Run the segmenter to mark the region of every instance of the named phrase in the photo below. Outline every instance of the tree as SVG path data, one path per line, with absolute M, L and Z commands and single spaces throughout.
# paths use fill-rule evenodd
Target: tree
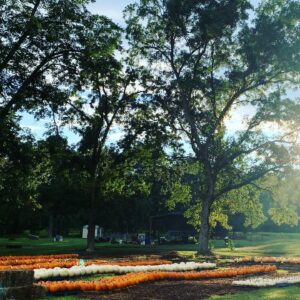
M 200 209 L 200 252 L 208 253 L 209 216 L 212 212 L 212 207 L 233 191 L 255 183 L 260 178 L 269 173 L 283 171 L 293 161 L 292 148 L 298 128 L 299 103 L 286 96 L 286 88 L 299 85 L 300 57 L 300 32 L 299 21 L 300 5 L 299 1 L 264 1 L 255 12 L 247 0 L 222 1 L 142 0 L 137 4 L 129 5 L 126 10 L 127 34 L 132 52 L 145 66 L 145 60 L 151 70 L 153 88 L 151 100 L 157 104 L 159 112 L 169 120 L 169 127 L 189 143 L 192 154 L 199 166 L 199 182 L 197 205 Z M 236 110 L 241 111 L 251 110 L 252 113 L 234 133 L 228 131 L 226 123 Z M 263 129 L 268 125 L 279 128 L 270 133 Z M 253 18 L 248 17 L 251 9 L 254 14 Z
M 201 202 L 199 202 L 199 185 L 203 179 L 199 178 L 199 164 L 192 157 L 180 160 L 178 158 L 172 168 L 178 171 L 172 177 L 171 182 L 166 191 L 169 196 L 166 203 L 169 210 L 179 209 L 183 211 L 188 223 L 194 226 L 199 231 L 201 227 L 201 220 L 199 216 L 201 212 Z M 230 216 L 236 214 L 242 214 L 244 217 L 244 226 L 255 228 L 262 224 L 266 219 L 260 197 L 261 191 L 254 186 L 250 185 L 247 185 L 242 188 L 229 192 L 211 206 L 209 220 L 210 230 L 209 237 L 218 224 L 227 229 L 231 229 L 230 220 Z M 203 173 L 202 177 L 206 175 Z
M 95 230 L 98 202 L 105 189 L 105 183 L 108 179 L 107 177 L 110 172 L 110 157 L 108 153 L 111 146 L 110 134 L 115 130 L 121 132 L 123 122 L 130 117 L 134 110 L 134 103 L 139 92 L 137 87 L 135 87 L 135 83 L 139 78 L 139 73 L 123 60 L 117 60 L 118 51 L 122 52 L 121 43 L 121 29 L 107 20 L 107 26 L 102 29 L 102 33 L 106 38 L 107 52 L 96 51 L 89 53 L 81 60 L 79 76 L 76 79 L 73 88 L 73 100 L 68 101 L 68 105 L 64 112 L 64 120 L 65 124 L 69 123 L 80 136 L 79 151 L 84 158 L 84 167 L 89 193 L 89 223 L 87 247 L 87 251 L 93 251 L 95 247 L 95 238 L 94 234 Z M 99 36 L 95 34 L 95 39 Z
M 278 176 L 268 176 L 263 180 L 262 185 L 265 189 L 264 194 L 261 196 L 265 198 L 269 197 L 270 199 L 267 208 L 267 212 L 273 222 L 278 225 L 287 225 L 294 226 L 298 225 L 299 221 L 299 201 L 300 195 L 298 187 L 300 174 L 298 169 L 292 169 L 287 173 L 280 177 Z
M 23 226 L 29 225 L 31 220 L 29 217 L 33 212 L 39 210 L 40 206 L 38 202 L 38 197 L 37 188 L 42 180 L 37 175 L 34 162 L 36 158 L 35 146 L 33 137 L 27 132 L 21 129 L 16 118 L 8 118 L 2 126 L 2 133 L 0 137 L 0 203 L 1 207 L 0 222 L 1 233 L 15 234 L 20 232 Z
M 51 239 L 54 234 L 62 234 L 63 228 L 68 230 L 68 219 L 75 219 L 78 213 L 78 207 L 81 207 L 81 211 L 85 211 L 87 208 L 85 205 L 87 198 L 86 193 L 83 189 L 84 186 L 82 176 L 82 160 L 77 151 L 68 145 L 67 140 L 59 135 L 50 135 L 44 140 L 38 141 L 35 151 L 36 153 L 36 159 L 34 163 L 37 177 L 41 179 L 36 192 L 38 195 L 38 203 L 41 208 L 40 213 L 42 221 L 45 217 L 48 222 L 48 234 Z M 64 222 L 65 226 L 61 226 Z

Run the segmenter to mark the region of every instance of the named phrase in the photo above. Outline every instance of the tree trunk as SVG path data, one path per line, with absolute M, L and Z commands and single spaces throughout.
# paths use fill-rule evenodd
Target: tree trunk
M 88 231 L 87 242 L 87 249 L 85 249 L 89 252 L 93 252 L 95 249 L 95 237 L 96 217 L 96 178 L 94 175 L 91 191 L 91 197 L 89 215 Z
M 215 182 L 215 178 L 214 178 L 212 170 L 208 157 L 208 147 L 207 147 L 205 152 L 204 153 L 204 157 L 206 157 L 206 162 L 205 160 L 204 167 L 205 171 L 207 180 L 207 190 L 206 195 L 203 200 L 202 203 L 202 208 L 200 218 L 201 216 L 201 223 L 199 239 L 200 246 L 199 249 L 199 253 L 205 255 L 210 254 L 209 243 L 209 237 L 210 227 L 209 223 L 210 211 L 211 206 L 213 202 Z
M 89 252 L 93 252 L 95 249 L 95 226 L 96 228 L 95 219 L 95 211 L 92 211 L 91 209 L 89 216 L 88 232 L 87 241 L 87 249 L 85 249 Z
M 199 239 L 200 246 L 199 251 L 199 253 L 205 255 L 210 254 L 209 243 L 209 200 L 208 198 L 202 203 L 201 220 L 201 225 Z

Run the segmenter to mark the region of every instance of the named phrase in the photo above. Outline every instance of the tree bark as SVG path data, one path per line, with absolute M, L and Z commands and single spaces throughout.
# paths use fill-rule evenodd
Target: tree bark
M 205 255 L 210 254 L 209 243 L 209 211 L 210 209 L 209 198 L 206 198 L 204 202 L 203 200 L 202 206 L 201 217 L 201 225 L 199 239 L 200 246 L 199 249 L 199 253 Z
M 94 176 L 92 185 L 91 190 L 91 196 L 89 214 L 88 232 L 87 241 L 87 249 L 85 249 L 89 252 L 91 252 L 95 251 L 95 237 L 96 217 L 96 177 Z
M 209 159 L 207 159 L 204 165 L 204 166 L 206 173 L 207 181 L 207 185 L 206 198 L 205 196 L 202 202 L 202 208 L 200 218 L 201 216 L 201 223 L 199 241 L 200 245 L 199 249 L 199 253 L 205 255 L 210 254 L 209 244 L 209 240 L 210 224 L 209 226 L 210 209 L 214 198 L 215 178 L 213 174 L 211 166 L 208 160 Z M 208 157 L 207 152 L 205 154 L 206 158 Z

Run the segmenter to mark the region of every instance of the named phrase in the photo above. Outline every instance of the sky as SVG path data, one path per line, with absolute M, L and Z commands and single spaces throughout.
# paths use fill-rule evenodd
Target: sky
M 124 25 L 123 18 L 123 10 L 128 4 L 136 2 L 135 0 L 96 0 L 95 2 L 90 4 L 88 8 L 91 12 L 97 14 L 104 15 L 110 18 L 116 23 L 120 25 Z M 22 113 L 21 127 L 29 129 L 36 138 L 39 139 L 43 138 L 46 130 L 46 126 L 51 120 L 35 120 L 33 116 L 27 113 Z M 232 118 L 228 125 L 230 130 L 236 129 L 241 123 L 243 114 L 247 114 L 247 112 L 237 112 Z M 78 136 L 69 129 L 67 128 L 63 130 L 63 134 L 67 137 L 70 144 L 76 144 L 79 140 Z M 116 140 L 120 137 L 121 133 L 116 130 L 112 134 L 111 139 Z M 251 0 L 253 6 L 257 6 L 259 0 Z
M 112 19 L 115 23 L 122 24 L 123 24 L 123 11 L 126 6 L 131 3 L 132 3 L 136 2 L 133 0 L 96 0 L 95 2 L 90 4 L 88 7 L 91 12 L 106 16 Z

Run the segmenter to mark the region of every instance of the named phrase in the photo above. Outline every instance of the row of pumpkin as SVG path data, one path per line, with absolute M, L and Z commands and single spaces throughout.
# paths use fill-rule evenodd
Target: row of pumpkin
M 42 281 L 37 284 L 47 289 L 46 290 L 50 293 L 72 291 L 102 291 L 122 288 L 150 281 L 167 280 L 191 280 L 217 278 L 226 278 L 235 277 L 241 275 L 245 275 L 261 273 L 268 273 L 276 271 L 276 266 L 255 266 L 236 268 L 195 272 L 165 272 L 161 271 L 155 272 L 147 272 L 131 273 L 124 275 L 116 276 L 93 281 Z
M 71 259 L 69 260 L 54 260 L 47 262 L 39 263 L 41 262 L 32 262 L 32 264 L 9 265 L 0 265 L 0 271 L 15 270 L 33 270 L 43 268 L 49 269 L 57 267 L 65 268 L 69 268 L 80 263 L 78 259 Z
M 108 265 L 113 263 L 111 261 L 97 260 L 82 260 L 71 258 L 66 259 L 44 258 L 38 259 L 32 259 L 14 260 L 0 261 L 0 270 L 12 270 L 16 269 L 27 270 L 32 270 L 40 268 L 48 268 L 46 269 L 58 267 L 64 268 L 73 266 L 81 264 L 88 266 L 93 265 Z M 142 261 L 129 261 L 113 262 L 114 265 L 125 266 L 136 266 L 172 264 L 172 261 L 162 260 L 144 260 Z
M 233 281 L 232 285 L 241 286 L 245 286 L 262 287 L 266 287 L 282 285 L 287 285 L 291 284 L 300 283 L 300 276 L 287 276 L 285 277 L 269 278 L 257 277 L 244 280 Z
M 174 262 L 167 260 L 147 260 L 127 261 L 119 261 L 111 262 L 113 261 L 95 260 L 86 260 L 85 263 L 86 266 L 93 265 L 105 265 L 112 264 L 120 266 L 139 266 L 158 265 L 164 265 L 171 264 Z
M 203 262 L 205 263 L 188 262 L 186 263 L 183 262 L 181 263 L 154 265 L 130 266 L 108 265 L 101 265 L 79 266 L 73 266 L 69 268 L 58 268 L 48 269 L 42 268 L 34 270 L 34 278 L 37 280 L 56 277 L 68 277 L 81 276 L 93 274 L 97 274 L 114 273 L 118 274 L 131 273 L 144 272 L 163 271 L 167 272 L 176 271 L 187 271 L 203 269 L 211 269 L 216 267 L 216 264 Z
M 237 258 L 233 260 L 236 262 L 253 262 L 258 263 L 256 262 L 267 263 L 283 263 L 296 264 L 300 264 L 300 258 L 294 258 L 276 257 L 244 257 L 240 258 Z
M 66 259 L 77 258 L 80 256 L 77 254 L 73 254 L 73 253 L 71 254 L 62 254 L 44 255 L 38 255 L 28 256 L 30 255 L 22 256 L 0 256 L 0 261 L 21 260 L 26 260 L 30 259 L 30 260 L 49 259 Z

